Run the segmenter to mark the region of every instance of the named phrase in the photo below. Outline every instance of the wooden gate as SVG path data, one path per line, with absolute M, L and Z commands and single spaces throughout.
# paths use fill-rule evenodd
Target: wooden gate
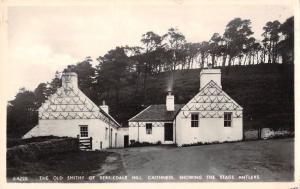
M 92 137 L 86 138 L 80 138 L 79 135 L 77 135 L 79 148 L 81 150 L 92 150 Z

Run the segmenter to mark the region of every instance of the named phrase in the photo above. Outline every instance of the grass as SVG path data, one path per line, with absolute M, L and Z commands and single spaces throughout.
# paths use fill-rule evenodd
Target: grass
M 293 128 L 294 112 L 294 81 L 293 77 L 294 69 L 294 65 L 290 64 L 258 64 L 260 65 L 241 66 L 237 66 L 222 68 L 222 89 L 244 108 L 244 128 L 261 128 L 265 127 L 280 128 Z M 142 100 L 135 97 L 135 84 L 120 88 L 120 101 L 124 102 L 121 106 L 112 107 L 112 113 L 118 114 L 118 120 L 126 126 L 128 119 L 140 112 L 144 108 L 139 106 L 144 103 L 144 107 L 150 104 L 164 104 L 167 90 L 167 84 L 170 77 L 170 72 L 164 72 L 153 76 L 149 76 L 147 84 L 146 99 Z M 190 70 L 176 70 L 174 73 L 174 79 L 173 92 L 175 96 L 175 103 L 183 104 L 189 101 L 199 90 L 199 69 L 192 69 Z
M 24 161 L 20 164 L 17 165 L 8 163 L 7 166 L 7 177 L 8 181 L 11 181 L 13 177 L 20 176 L 24 176 L 29 177 L 31 181 L 36 180 L 34 181 L 39 181 L 39 176 L 47 176 L 51 177 L 59 175 L 64 177 L 71 176 L 76 176 L 78 175 L 87 177 L 90 176 L 91 172 L 97 172 L 101 167 L 105 160 L 107 156 L 111 154 L 111 152 L 95 151 L 78 151 L 76 152 L 71 152 L 56 154 L 46 157 L 41 158 L 37 160 L 29 161 Z

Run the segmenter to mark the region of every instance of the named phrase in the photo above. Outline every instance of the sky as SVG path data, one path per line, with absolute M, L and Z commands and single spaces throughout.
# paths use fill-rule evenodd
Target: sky
M 117 46 L 131 46 L 140 45 L 141 36 L 148 31 L 153 31 L 161 35 L 165 34 L 170 27 L 177 27 L 179 31 L 184 34 L 188 42 L 200 42 L 205 40 L 209 40 L 213 33 L 217 33 L 223 34 L 225 27 L 229 21 L 237 17 L 244 19 L 250 19 L 252 22 L 252 29 L 256 38 L 261 40 L 262 28 L 266 22 L 270 21 L 279 20 L 282 24 L 288 17 L 293 16 L 293 8 L 289 3 L 281 4 L 260 3 L 246 5 L 240 4 L 220 3 L 195 3 L 195 1 L 186 1 L 174 0 L 172 1 L 162 1 L 165 3 L 141 3 L 137 1 L 131 1 L 135 3 L 121 3 L 121 1 L 109 1 L 92 6 L 12 6 L 8 7 L 7 15 L 8 23 L 8 57 L 9 63 L 7 67 L 10 74 L 6 91 L 9 100 L 13 99 L 21 87 L 31 90 L 35 89 L 39 83 L 50 81 L 54 76 L 56 71 L 62 71 L 67 65 L 74 64 L 82 60 L 87 56 L 91 56 L 94 60 Z

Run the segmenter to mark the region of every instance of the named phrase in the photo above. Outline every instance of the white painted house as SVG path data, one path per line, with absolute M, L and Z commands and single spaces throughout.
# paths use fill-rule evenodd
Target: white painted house
M 222 90 L 221 81 L 221 73 L 220 69 L 203 69 L 200 73 L 200 87 L 199 91 L 190 101 L 185 104 L 174 104 L 174 96 L 169 93 L 166 98 L 166 104 L 158 105 L 151 105 L 129 120 L 129 138 L 130 142 L 143 142 L 168 144 L 173 143 L 179 146 L 200 143 L 206 143 L 232 141 L 238 141 L 243 139 L 243 108 Z
M 78 137 L 81 139 L 90 139 L 92 136 L 92 150 L 101 149 L 123 147 L 128 144 L 128 128 L 123 128 L 113 117 L 109 115 L 109 107 L 104 103 L 99 107 L 88 98 L 78 87 L 78 79 L 76 73 L 67 72 L 62 74 L 62 87 L 58 89 L 56 93 L 50 96 L 42 105 L 38 110 L 39 116 L 39 124 L 36 126 L 23 136 L 23 138 L 27 138 L 41 136 L 51 136 L 49 135 L 64 137 L 62 136 L 73 137 Z

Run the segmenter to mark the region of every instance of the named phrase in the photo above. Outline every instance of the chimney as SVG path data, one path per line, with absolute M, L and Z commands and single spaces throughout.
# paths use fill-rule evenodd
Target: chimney
M 209 66 L 210 67 L 206 69 L 202 69 L 200 73 L 200 87 L 199 91 L 200 90 L 208 83 L 212 80 L 213 81 L 219 86 L 222 88 L 221 83 L 221 70 L 219 69 L 213 69 Z
M 172 95 L 171 91 L 168 91 L 168 95 L 166 97 L 166 107 L 167 111 L 174 111 L 175 110 L 174 103 L 174 95 Z
M 102 103 L 102 105 L 100 107 L 102 110 L 108 114 L 109 114 L 109 108 L 106 104 L 104 99 Z
M 76 73 L 72 72 L 66 72 L 62 74 L 62 87 L 65 88 L 78 88 L 78 78 Z

